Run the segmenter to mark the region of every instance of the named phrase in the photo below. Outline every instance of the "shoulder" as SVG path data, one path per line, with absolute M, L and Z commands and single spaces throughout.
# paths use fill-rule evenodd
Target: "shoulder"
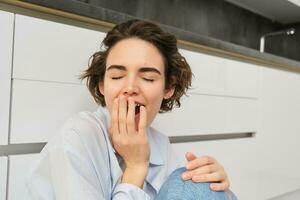
M 78 148 L 78 147 L 91 149 L 96 146 L 101 146 L 102 148 L 106 147 L 106 142 L 107 142 L 106 138 L 107 130 L 106 116 L 98 110 L 94 112 L 86 111 L 80 112 L 74 115 L 67 120 L 55 135 L 53 138 L 51 138 L 45 148 L 45 150 L 51 148 L 49 149 L 58 148 L 72 147 Z
M 101 135 L 102 136 L 107 132 L 108 126 L 107 128 L 108 114 L 102 109 L 97 109 L 99 110 L 93 112 L 87 111 L 80 112 L 75 115 L 68 120 L 66 122 L 62 128 L 61 130 L 63 131 L 72 129 L 78 134 L 82 137 L 92 137 Z
M 97 111 L 93 112 L 88 111 L 84 111 L 76 114 L 66 121 L 61 130 L 62 132 L 66 130 L 70 130 L 71 129 L 80 134 L 81 133 L 92 133 L 107 129 L 106 124 L 106 117 L 104 114 Z

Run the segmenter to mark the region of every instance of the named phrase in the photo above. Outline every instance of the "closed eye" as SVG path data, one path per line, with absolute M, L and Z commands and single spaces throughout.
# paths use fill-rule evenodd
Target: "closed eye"
M 154 82 L 154 79 L 143 78 L 144 80 L 150 82 Z
M 110 79 L 117 80 L 122 78 L 122 76 L 121 76 L 119 77 L 113 77 Z

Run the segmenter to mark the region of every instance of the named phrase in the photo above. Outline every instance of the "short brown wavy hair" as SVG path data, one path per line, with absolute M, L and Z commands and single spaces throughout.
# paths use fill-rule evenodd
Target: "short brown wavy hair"
M 192 73 L 189 65 L 186 60 L 178 51 L 177 44 L 177 40 L 175 36 L 162 30 L 159 26 L 151 22 L 136 19 L 124 22 L 117 25 L 110 31 L 107 34 L 102 43 L 102 48 L 104 45 L 104 49 L 93 54 L 90 60 L 88 68 L 80 77 L 81 80 L 87 78 L 87 86 L 95 101 L 105 107 L 106 105 L 104 98 L 99 89 L 99 83 L 103 83 L 106 69 L 106 60 L 109 53 L 113 46 L 120 41 L 129 38 L 138 38 L 153 44 L 160 52 L 163 56 L 165 64 L 165 89 L 169 89 L 175 86 L 174 94 L 168 99 L 163 99 L 159 113 L 170 111 L 175 105 L 180 107 L 180 98 L 184 95 L 191 85 Z

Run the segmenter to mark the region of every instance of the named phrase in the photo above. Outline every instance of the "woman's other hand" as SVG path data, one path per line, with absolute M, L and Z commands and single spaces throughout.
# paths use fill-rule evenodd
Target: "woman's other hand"
M 215 191 L 224 191 L 228 189 L 230 185 L 230 183 L 226 173 L 223 166 L 216 160 L 213 158 L 209 156 L 196 157 L 193 153 L 189 152 L 186 153 L 186 158 L 188 162 L 186 166 L 187 171 L 182 174 L 183 181 L 184 180 L 188 180 L 190 179 L 195 182 L 213 182 L 210 184 L 210 188 Z

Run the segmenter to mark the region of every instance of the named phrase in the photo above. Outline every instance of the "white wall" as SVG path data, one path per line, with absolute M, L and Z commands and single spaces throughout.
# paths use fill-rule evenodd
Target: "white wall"
M 228 172 L 232 185 L 232 190 L 243 200 L 254 200 L 266 199 L 295 189 L 300 188 L 300 176 L 297 171 L 300 167 L 299 151 L 300 131 L 299 121 L 300 115 L 300 79 L 299 74 L 228 59 L 186 50 L 180 50 L 191 65 L 195 76 L 192 89 L 189 93 L 189 97 L 184 97 L 182 107 L 173 112 L 159 116 L 154 125 L 170 136 L 210 134 L 222 133 L 257 132 L 256 136 L 252 138 L 173 144 L 174 148 L 180 159 L 184 163 L 184 152 L 192 151 L 199 155 L 213 155 L 224 165 Z M 84 85 L 76 77 L 86 66 L 90 55 L 98 49 L 104 33 L 16 14 L 13 65 L 13 76 L 10 144 L 21 144 L 41 142 L 46 142 L 59 128 L 66 119 L 81 110 L 95 110 L 96 106 Z M 37 155 L 10 155 L 8 195 L 9 200 L 19 199 L 22 193 L 22 199 L 28 199 L 25 189 L 24 178 L 30 163 L 36 159 Z M 1 158 L 0 182 L 6 178 L 6 157 Z M 0 132 L 0 136 L 6 141 L 7 135 Z M 12 50 L 8 48 L 0 51 L 6 53 Z M 8 107 L 1 101 L 0 108 Z M 10 119 L 7 111 L 3 118 Z M 4 23 L 11 27 L 11 20 Z M 4 19 L 0 14 L 0 21 Z M 9 75 L 5 79 L 10 80 Z

